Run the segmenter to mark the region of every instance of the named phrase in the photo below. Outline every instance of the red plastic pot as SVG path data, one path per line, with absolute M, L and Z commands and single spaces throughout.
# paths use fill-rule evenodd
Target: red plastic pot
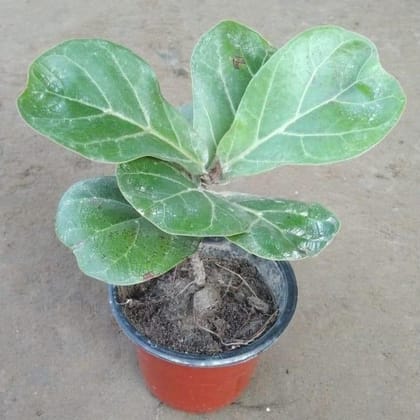
M 109 301 L 114 316 L 123 331 L 135 343 L 139 366 L 148 389 L 160 400 L 170 406 L 189 412 L 201 413 L 213 411 L 233 402 L 247 386 L 257 365 L 258 355 L 272 345 L 289 323 L 295 310 L 297 299 L 297 289 L 295 277 L 290 265 L 286 262 L 277 262 L 265 260 L 249 254 L 225 240 L 205 240 L 200 253 L 225 258 L 230 254 L 233 257 L 245 258 L 249 263 L 254 265 L 270 289 L 279 309 L 276 321 L 265 333 L 247 346 L 212 356 L 185 354 L 155 345 L 147 338 L 139 333 L 127 320 L 117 299 L 117 287 L 109 286 Z
M 181 365 L 167 361 L 155 356 L 139 347 L 137 351 L 139 366 L 148 387 L 153 394 L 160 400 L 175 408 L 186 411 L 200 413 L 214 410 L 233 402 L 247 386 L 255 369 L 257 362 L 257 358 L 253 358 L 244 362 L 230 366 L 212 367 L 194 367 Z

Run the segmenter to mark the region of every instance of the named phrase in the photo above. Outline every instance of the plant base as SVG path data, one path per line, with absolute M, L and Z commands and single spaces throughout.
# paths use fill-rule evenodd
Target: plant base
M 207 412 L 216 410 L 234 401 L 246 387 L 256 367 L 258 355 L 271 346 L 278 338 L 290 321 L 296 308 L 297 296 L 296 280 L 290 265 L 286 262 L 279 262 L 264 260 L 249 254 L 225 240 L 205 240 L 202 244 L 202 254 L 208 256 L 230 258 L 244 258 L 257 269 L 261 276 L 261 280 L 268 286 L 278 309 L 277 318 L 268 330 L 249 344 L 235 349 L 210 356 L 199 354 L 190 354 L 171 350 L 152 342 L 135 328 L 124 314 L 123 307 L 118 300 L 118 287 L 109 286 L 109 302 L 114 316 L 121 328 L 136 346 L 140 370 L 150 391 L 164 403 L 175 408 L 190 412 Z

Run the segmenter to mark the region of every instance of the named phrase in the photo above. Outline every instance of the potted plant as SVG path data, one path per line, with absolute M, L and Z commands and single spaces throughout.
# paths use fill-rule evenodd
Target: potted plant
M 297 292 L 294 276 L 288 261 L 316 255 L 330 242 L 340 227 L 337 218 L 322 205 L 211 190 L 213 184 L 226 183 L 236 177 L 261 173 L 280 166 L 296 164 L 320 165 L 357 157 L 378 143 L 396 124 L 405 106 L 405 96 L 398 82 L 381 67 L 375 46 L 363 36 L 334 26 L 315 27 L 295 37 L 279 50 L 272 46 L 256 32 L 236 22 L 223 21 L 203 35 L 192 53 L 191 66 L 193 105 L 177 110 L 162 97 L 156 77 L 146 62 L 124 47 L 100 39 L 80 39 L 67 41 L 42 54 L 30 67 L 27 87 L 17 101 L 23 119 L 37 131 L 76 153 L 94 161 L 117 164 L 116 176 L 84 180 L 72 186 L 60 200 L 55 227 L 60 240 L 72 250 L 83 273 L 110 284 L 110 304 L 117 321 L 137 346 L 139 362 L 149 389 L 164 402 L 187 411 L 209 411 L 233 401 L 250 379 L 258 353 L 270 346 L 288 324 L 295 309 Z

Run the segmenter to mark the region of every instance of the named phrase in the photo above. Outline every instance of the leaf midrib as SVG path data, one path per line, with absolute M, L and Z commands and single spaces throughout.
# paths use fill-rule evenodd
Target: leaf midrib
M 284 134 L 284 132 L 288 127 L 307 115 L 320 108 L 328 104 L 336 99 L 356 84 L 368 78 L 358 78 L 361 72 L 361 71 L 372 56 L 374 50 L 372 47 L 369 55 L 361 66 L 357 75 L 354 81 L 344 89 L 332 97 L 316 105 L 302 113 L 298 112 L 298 108 L 293 118 L 290 119 L 273 131 L 262 138 L 256 138 L 254 142 L 245 150 L 231 159 L 224 162 L 224 166 L 227 168 L 231 167 L 236 162 L 241 160 L 250 153 L 274 136 Z M 341 43 L 328 55 L 327 59 L 324 59 L 321 64 L 317 66 L 313 74 L 311 75 L 310 80 L 312 80 L 319 69 L 337 50 L 348 42 L 354 41 L 352 40 L 348 40 Z M 270 86 L 267 90 L 267 94 L 265 98 L 265 103 L 268 97 L 274 77 L 274 75 L 269 84 Z M 262 119 L 261 117 L 265 107 L 263 105 L 258 124 L 258 129 Z M 275 70 L 280 65 L 281 61 L 279 61 L 275 66 Z M 259 132 L 259 128 L 256 132 L 258 137 Z M 273 69 L 273 75 L 277 72 Z
M 83 245 L 86 241 L 91 240 L 91 239 L 96 237 L 100 234 L 106 232 L 106 231 L 119 226 L 135 221 L 139 221 L 143 218 L 140 214 L 138 217 L 134 217 L 108 226 L 105 228 L 98 230 L 91 234 L 81 241 L 70 247 L 74 250 L 78 248 Z
M 155 130 L 152 126 L 143 126 L 138 122 L 124 115 L 114 111 L 111 107 L 108 109 L 83 101 L 84 100 L 69 97 L 50 90 L 38 76 L 32 71 L 31 75 L 41 82 L 46 92 L 52 95 L 68 101 L 70 101 L 100 112 L 105 115 L 109 115 L 119 119 L 138 128 L 145 133 L 149 134 L 157 138 L 176 150 L 188 159 L 197 164 L 203 169 L 203 163 L 198 159 L 187 151 L 182 149 L 168 138 Z M 108 98 L 104 97 L 104 100 L 109 104 Z M 41 63 L 37 63 L 44 67 L 46 67 Z M 99 91 L 103 97 L 102 91 L 99 90 Z M 40 92 L 36 90 L 32 90 L 35 92 Z
M 290 214 L 296 215 L 298 213 L 291 211 L 291 212 L 273 209 L 257 211 L 240 203 L 233 203 L 240 207 L 247 212 L 252 214 L 256 216 L 256 218 L 251 224 L 250 228 L 256 224 L 261 221 L 270 225 L 276 230 L 290 243 L 294 245 L 286 235 L 285 230 L 281 228 L 274 223 L 267 219 L 264 215 L 265 212 L 269 213 L 273 213 Z M 287 234 L 302 240 L 303 238 L 286 230 Z M 318 219 L 308 216 L 304 216 L 309 220 L 317 223 Z M 328 219 L 320 219 L 324 223 L 330 223 Z M 311 241 L 318 241 L 323 239 L 319 238 L 317 239 L 311 239 Z M 245 232 L 238 235 L 246 234 L 249 232 Z

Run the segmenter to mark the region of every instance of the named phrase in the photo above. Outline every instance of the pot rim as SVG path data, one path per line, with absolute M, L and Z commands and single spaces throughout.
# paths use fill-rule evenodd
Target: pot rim
M 287 261 L 274 261 L 284 275 L 286 280 L 287 294 L 287 299 L 284 311 L 278 316 L 274 324 L 261 336 L 249 344 L 233 350 L 227 351 L 214 355 L 189 354 L 172 350 L 153 343 L 133 327 L 124 314 L 121 306 L 117 300 L 117 285 L 108 285 L 109 303 L 111 307 L 112 313 L 120 327 L 133 343 L 149 353 L 157 357 L 176 364 L 193 367 L 218 367 L 231 365 L 243 362 L 253 358 L 271 346 L 286 328 L 292 318 L 296 307 L 298 294 L 296 280 L 292 267 Z

